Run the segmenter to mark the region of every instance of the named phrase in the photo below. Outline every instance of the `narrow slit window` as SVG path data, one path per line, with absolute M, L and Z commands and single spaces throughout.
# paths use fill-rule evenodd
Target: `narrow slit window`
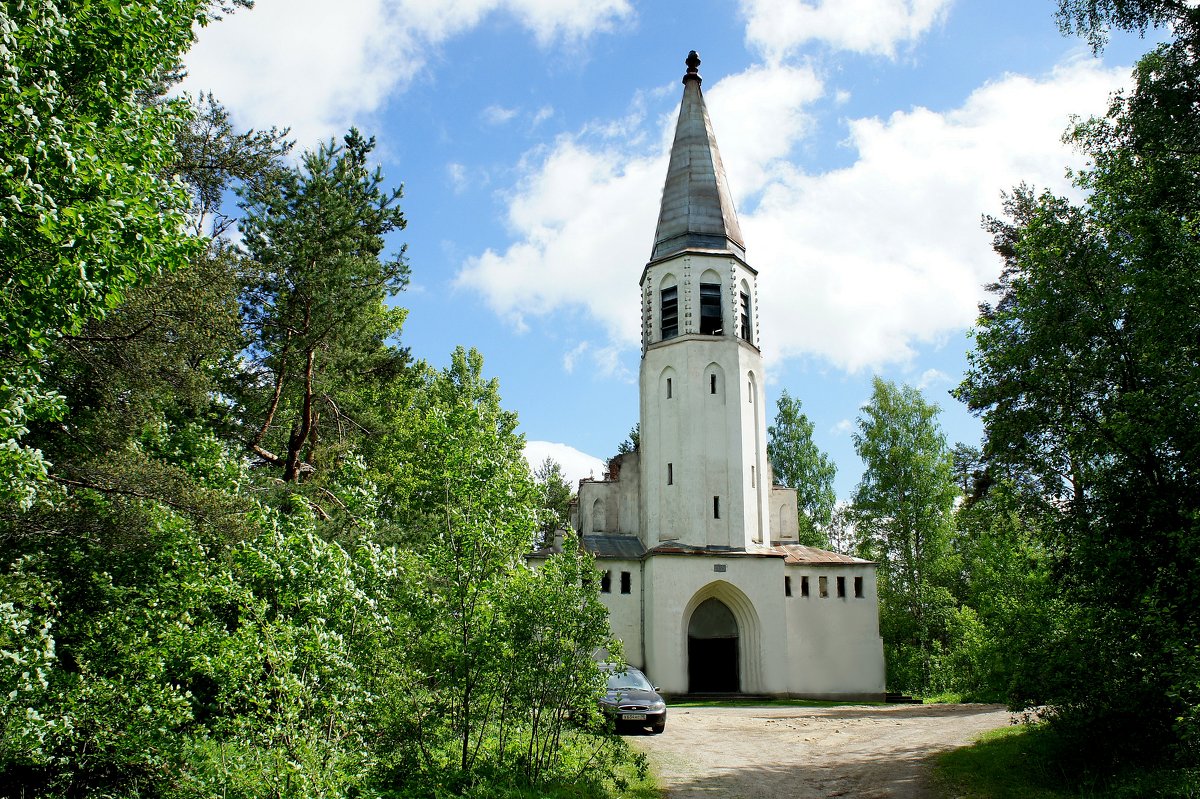
M 667 463 L 667 485 L 673 485 L 673 463 Z
M 785 576 L 784 583 L 784 590 L 785 596 L 790 597 L 792 596 L 792 591 L 791 576 Z
M 713 519 L 720 519 L 720 500 L 719 496 L 713 496 Z
M 700 333 L 704 335 L 722 335 L 721 284 L 700 283 Z
M 863 577 L 857 575 L 854 579 L 854 594 L 855 598 L 864 598 L 864 584 Z
M 836 579 L 837 598 L 845 598 L 846 594 L 846 580 L 844 576 L 838 576 Z
M 611 571 L 606 570 L 602 573 L 601 580 L 600 589 L 602 593 L 611 593 Z
M 740 292 L 739 301 L 739 317 L 740 337 L 749 343 L 753 343 L 751 331 L 750 298 L 748 293 L 744 292 Z
M 820 576 L 818 580 L 819 597 L 824 598 L 828 598 L 828 578 L 825 576 Z
M 661 309 L 660 318 L 661 338 L 665 340 L 678 336 L 678 286 L 672 286 L 661 290 Z
M 672 378 L 666 378 L 666 398 L 672 398 Z
M 801 576 L 801 597 L 807 597 L 810 595 L 809 580 L 809 576 Z
M 621 571 L 621 581 L 620 590 L 621 594 L 631 594 L 631 573 L 627 571 Z
M 710 374 L 710 394 L 717 394 L 717 377 L 715 373 Z
M 751 465 L 750 472 L 750 484 L 752 488 L 756 486 L 756 467 L 753 465 Z

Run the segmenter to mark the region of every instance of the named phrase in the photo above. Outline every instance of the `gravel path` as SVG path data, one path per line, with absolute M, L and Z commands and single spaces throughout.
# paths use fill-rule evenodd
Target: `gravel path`
M 668 799 L 807 799 L 811 797 L 916 798 L 930 796 L 928 758 L 935 753 L 967 744 L 979 733 L 1008 725 L 1012 715 L 999 705 L 897 705 L 885 706 L 718 708 L 669 709 L 667 729 L 662 736 L 631 738 L 633 744 L 646 752 Z

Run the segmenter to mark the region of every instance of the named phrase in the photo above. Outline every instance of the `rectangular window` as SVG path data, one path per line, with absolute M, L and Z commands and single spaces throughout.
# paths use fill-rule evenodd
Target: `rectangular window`
M 819 596 L 822 598 L 828 598 L 828 578 L 825 576 L 819 576 Z
M 672 398 L 672 378 L 667 378 L 666 383 L 666 396 L 668 399 Z
M 863 577 L 857 575 L 854 579 L 854 592 L 855 598 L 864 598 L 864 584 Z
M 678 336 L 678 287 L 674 286 L 661 290 L 661 313 L 660 320 L 661 338 L 664 340 Z
M 611 593 L 611 571 L 606 570 L 602 573 L 600 589 L 602 593 Z
M 789 597 L 792 596 L 791 576 L 785 576 L 784 587 L 785 596 Z
M 755 481 L 756 477 L 755 470 L 756 467 L 752 464 L 750 472 L 750 484 L 752 488 L 755 487 Z
M 717 392 L 717 377 L 715 373 L 710 375 L 710 393 L 715 395 Z
M 621 571 L 621 586 L 620 588 L 621 594 L 631 594 L 631 573 L 627 571 Z
M 809 576 L 801 576 L 801 597 L 807 597 L 810 595 L 809 580 Z
M 747 293 L 741 291 L 740 298 L 739 318 L 740 336 L 745 341 L 752 343 L 751 328 L 750 305 L 750 299 Z
M 846 581 L 844 576 L 838 576 L 836 579 L 836 583 L 837 597 L 841 598 L 845 598 L 846 594 Z
M 667 485 L 673 485 L 673 464 L 668 462 L 667 467 Z
M 704 335 L 722 335 L 721 284 L 700 283 L 700 333 Z
M 713 519 L 720 519 L 720 501 L 719 496 L 713 496 Z

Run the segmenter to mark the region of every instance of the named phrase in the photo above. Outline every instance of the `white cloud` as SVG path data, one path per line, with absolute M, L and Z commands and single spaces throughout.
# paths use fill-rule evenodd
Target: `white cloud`
M 790 170 L 779 173 L 753 214 L 742 221 L 752 263 L 760 270 L 760 294 L 765 346 L 772 357 L 817 354 L 848 371 L 908 360 L 919 342 L 931 342 L 973 323 L 984 284 L 995 278 L 1000 265 L 980 224 L 981 214 L 1000 211 L 1000 193 L 1023 181 L 1065 191 L 1064 167 L 1082 160 L 1059 141 L 1070 111 L 1085 113 L 1103 110 L 1107 94 L 1124 80 L 1125 70 L 1103 70 L 1089 60 L 1063 66 L 1041 80 L 1012 75 L 977 89 L 961 107 L 941 114 L 920 108 L 879 119 L 850 120 L 850 144 L 859 154 L 854 165 L 817 176 Z
M 650 255 L 674 118 L 672 113 L 655 140 L 663 150 L 650 156 L 621 147 L 642 140 L 631 128 L 644 123 L 646 95 L 634 97 L 634 110 L 616 123 L 591 125 L 582 135 L 561 137 L 541 159 L 534 162 L 509 203 L 508 222 L 518 241 L 501 253 L 490 249 L 466 261 L 455 282 L 483 293 L 492 309 L 522 330 L 529 318 L 561 307 L 580 306 L 603 325 L 614 343 L 627 346 L 639 343 L 639 299 L 634 276 Z M 820 83 L 810 69 L 780 67 L 772 69 L 757 68 L 725 79 L 713 87 L 709 103 L 727 172 L 739 176 L 731 185 L 741 196 L 762 189 L 771 164 L 784 157 L 808 124 L 802 107 L 820 94 Z M 615 351 L 599 351 L 599 367 L 624 380 Z M 587 133 L 607 140 L 601 145 L 589 145 Z
M 855 430 L 856 424 L 848 418 L 845 418 L 838 421 L 830 430 L 831 433 L 835 435 L 843 435 L 848 434 Z
M 1067 63 L 1040 79 L 1012 74 L 978 88 L 959 107 L 941 113 L 918 107 L 880 118 L 848 119 L 848 141 L 858 157 L 848 168 L 808 175 L 787 159 L 810 127 L 806 106 L 821 93 L 817 79 L 807 70 L 759 67 L 716 83 L 710 94 L 710 112 L 732 187 L 740 199 L 758 194 L 758 203 L 740 216 L 750 261 L 760 272 L 759 296 L 765 354 L 773 359 L 813 355 L 847 371 L 908 361 L 920 343 L 935 342 L 972 324 L 983 285 L 994 278 L 1000 266 L 980 225 L 981 214 L 1000 211 L 1000 193 L 1023 181 L 1067 191 L 1064 169 L 1082 160 L 1059 141 L 1070 114 L 1102 112 L 1109 92 L 1126 81 L 1126 69 L 1105 70 L 1089 59 Z M 613 348 L 639 344 L 639 303 L 635 276 L 649 254 L 666 165 L 665 154 L 649 156 L 606 140 L 593 145 L 583 133 L 561 138 L 545 152 L 528 157 L 527 173 L 509 200 L 508 221 L 516 242 L 501 252 L 489 250 L 464 262 L 456 284 L 479 291 L 496 312 L 520 327 L 536 316 L 560 309 L 582 309 L 606 328 Z
M 493 125 L 501 125 L 513 119 L 518 113 L 518 109 L 514 108 L 507 108 L 497 105 L 492 105 L 485 108 L 482 115 L 486 123 Z
M 240 11 L 204 29 L 185 61 L 190 74 L 183 88 L 192 92 L 211 91 L 235 113 L 238 123 L 263 128 L 272 126 L 291 127 L 302 148 L 341 133 L 364 116 L 380 110 L 388 96 L 419 74 L 439 44 L 480 24 L 490 14 L 505 13 L 516 18 L 544 47 L 558 40 L 573 42 L 608 29 L 634 15 L 629 0 L 360 0 L 339 5 L 334 14 L 323 0 L 257 0 L 253 9 Z
M 590 477 L 600 479 L 605 471 L 605 462 L 602 460 L 563 443 L 536 440 L 526 442 L 524 453 L 525 458 L 531 469 L 536 470 L 548 456 L 558 463 L 573 490 L 577 489 L 579 480 Z
M 935 386 L 944 385 L 950 385 L 954 383 L 954 379 L 944 372 L 934 368 L 928 368 L 921 374 L 916 383 L 916 388 L 924 392 Z
M 898 45 L 913 42 L 944 18 L 953 0 L 742 0 L 741 9 L 747 21 L 746 35 L 749 43 L 758 49 L 770 62 L 777 62 L 793 54 L 808 41 L 819 41 L 837 49 L 893 57 Z
M 468 186 L 465 165 L 456 162 L 447 163 L 447 173 L 454 191 L 457 194 L 461 194 Z
M 589 343 L 585 341 L 580 343 L 567 352 L 563 357 L 563 369 L 568 374 L 573 373 L 577 361 L 589 348 Z
M 536 127 L 550 118 L 554 115 L 554 110 L 552 106 L 544 105 L 536 111 L 531 121 L 531 127 Z

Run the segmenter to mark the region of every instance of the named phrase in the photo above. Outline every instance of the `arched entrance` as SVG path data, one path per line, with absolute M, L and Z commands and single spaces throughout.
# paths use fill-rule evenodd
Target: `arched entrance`
M 737 621 L 729 607 L 717 598 L 707 598 L 695 608 L 688 625 L 688 693 L 736 693 L 740 691 L 739 632 Z

